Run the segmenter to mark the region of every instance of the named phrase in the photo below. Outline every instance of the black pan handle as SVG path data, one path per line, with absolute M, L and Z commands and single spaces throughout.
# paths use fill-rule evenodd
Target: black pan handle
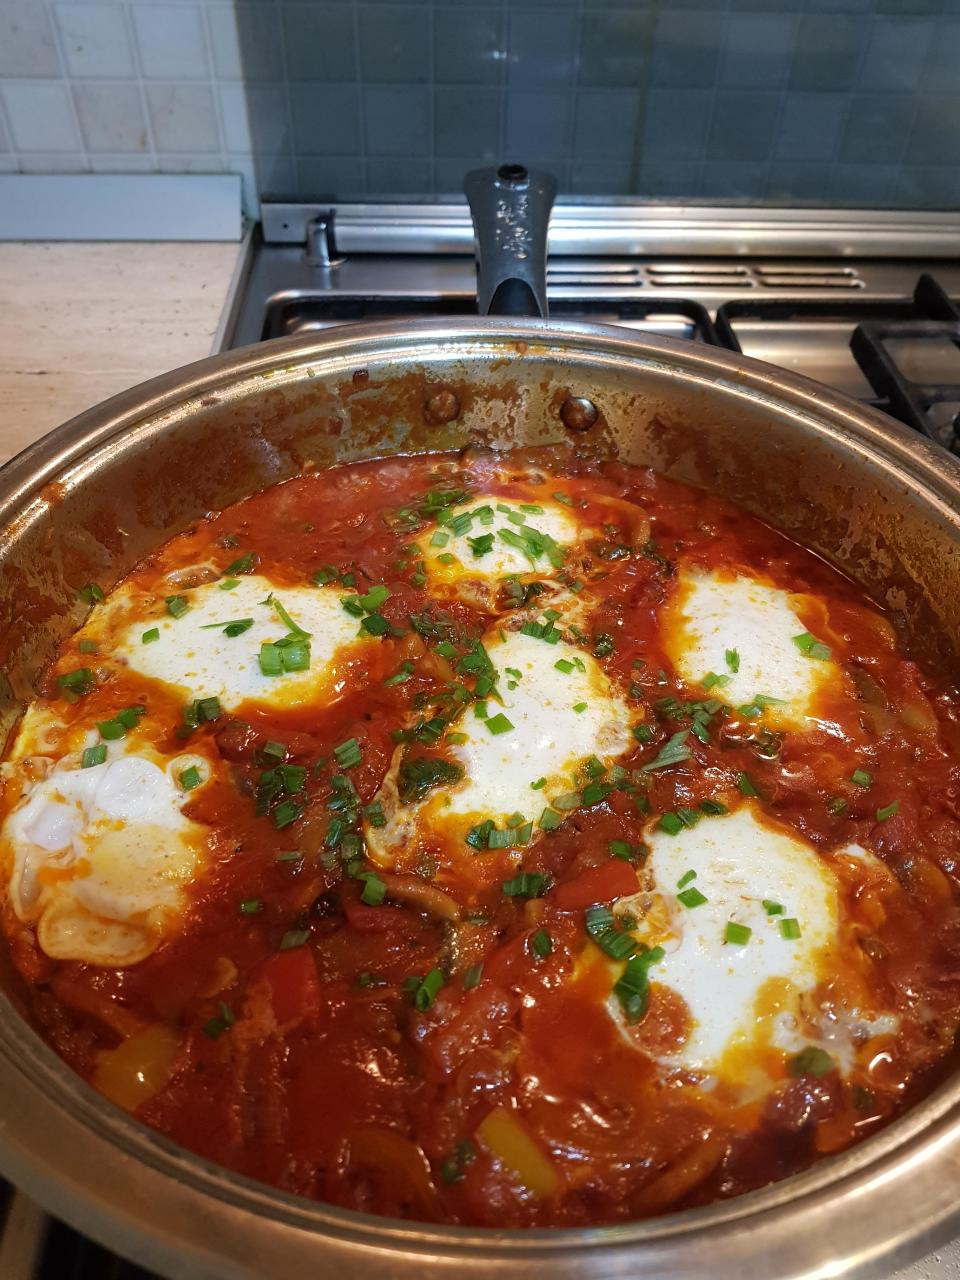
M 557 191 L 557 181 L 548 173 L 528 170 L 521 165 L 503 165 L 498 169 L 482 169 L 469 172 L 465 178 L 464 187 L 474 223 L 478 272 L 478 312 L 483 315 L 546 317 L 548 312 L 546 289 L 547 233 L 550 215 Z

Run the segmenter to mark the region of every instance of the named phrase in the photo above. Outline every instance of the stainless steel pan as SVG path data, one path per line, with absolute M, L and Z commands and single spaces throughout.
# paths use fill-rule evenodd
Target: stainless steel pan
M 917 652 L 932 662 L 951 664 L 960 638 L 960 466 L 940 450 L 882 416 L 807 380 L 725 352 L 593 326 L 550 323 L 542 318 L 345 327 L 308 340 L 280 341 L 202 362 L 140 386 L 74 419 L 0 470 L 0 646 L 3 654 L 0 723 L 10 729 L 56 645 L 81 619 L 75 591 L 91 578 L 109 585 L 158 544 L 213 509 L 306 469 L 385 454 L 487 445 L 499 448 L 546 444 L 620 456 L 729 497 L 831 560 L 900 616 Z M 48 1207 L 84 1231 L 178 1279 L 309 1277 L 524 1280 L 547 1269 L 559 1280 L 646 1276 L 724 1280 L 874 1275 L 935 1246 L 957 1227 L 960 1180 L 960 1079 L 950 1075 L 928 1099 L 878 1135 L 794 1178 L 732 1201 L 643 1223 L 594 1230 L 498 1232 L 430 1226 L 373 1218 L 292 1198 L 216 1168 L 169 1143 L 97 1096 L 50 1051 L 30 1027 L 15 975 L 7 961 L 0 980 L 0 1168 Z

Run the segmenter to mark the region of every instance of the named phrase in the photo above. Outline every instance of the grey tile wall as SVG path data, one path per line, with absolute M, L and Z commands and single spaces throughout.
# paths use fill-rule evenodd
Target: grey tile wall
M 567 193 L 702 202 L 960 208 L 960 0 L 0 0 L 0 172 L 240 171 L 252 209 L 257 191 L 273 197 L 424 196 L 457 192 L 465 170 L 509 157 L 551 168 Z

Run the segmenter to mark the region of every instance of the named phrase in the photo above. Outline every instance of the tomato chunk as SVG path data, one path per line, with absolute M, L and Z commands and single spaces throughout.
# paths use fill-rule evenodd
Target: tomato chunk
M 565 911 L 583 909 L 595 904 L 607 902 L 637 892 L 638 884 L 636 871 L 629 863 L 617 858 L 612 858 L 602 864 L 589 869 L 570 881 L 559 885 L 554 892 L 553 899 L 556 908 Z
M 266 963 L 262 973 L 269 987 L 271 1004 L 278 1025 L 282 1026 L 293 1021 L 317 1015 L 320 1007 L 320 987 L 314 958 L 310 949 L 305 946 L 276 953 Z

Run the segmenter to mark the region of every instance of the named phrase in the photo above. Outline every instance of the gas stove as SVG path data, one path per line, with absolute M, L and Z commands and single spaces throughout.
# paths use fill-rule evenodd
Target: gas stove
M 717 345 L 794 370 L 884 410 L 960 455 L 960 215 L 650 207 L 626 203 L 557 204 L 551 221 L 548 296 L 551 317 L 609 324 Z M 476 311 L 472 229 L 465 204 L 263 205 L 262 220 L 248 235 L 213 347 L 217 351 L 369 319 L 469 315 Z M 158 1280 L 44 1214 L 24 1196 L 0 1184 L 0 1280 Z M 960 1280 L 960 1240 L 903 1270 L 889 1273 L 888 1280 Z
M 960 447 L 960 278 L 960 218 L 956 215 L 747 210 L 558 204 L 551 221 L 548 296 L 551 318 L 597 322 L 718 345 L 794 370 L 880 408 L 956 452 Z M 221 333 L 221 349 L 368 319 L 468 315 L 476 312 L 472 231 L 465 205 L 265 205 L 262 223 L 251 240 L 246 268 Z

